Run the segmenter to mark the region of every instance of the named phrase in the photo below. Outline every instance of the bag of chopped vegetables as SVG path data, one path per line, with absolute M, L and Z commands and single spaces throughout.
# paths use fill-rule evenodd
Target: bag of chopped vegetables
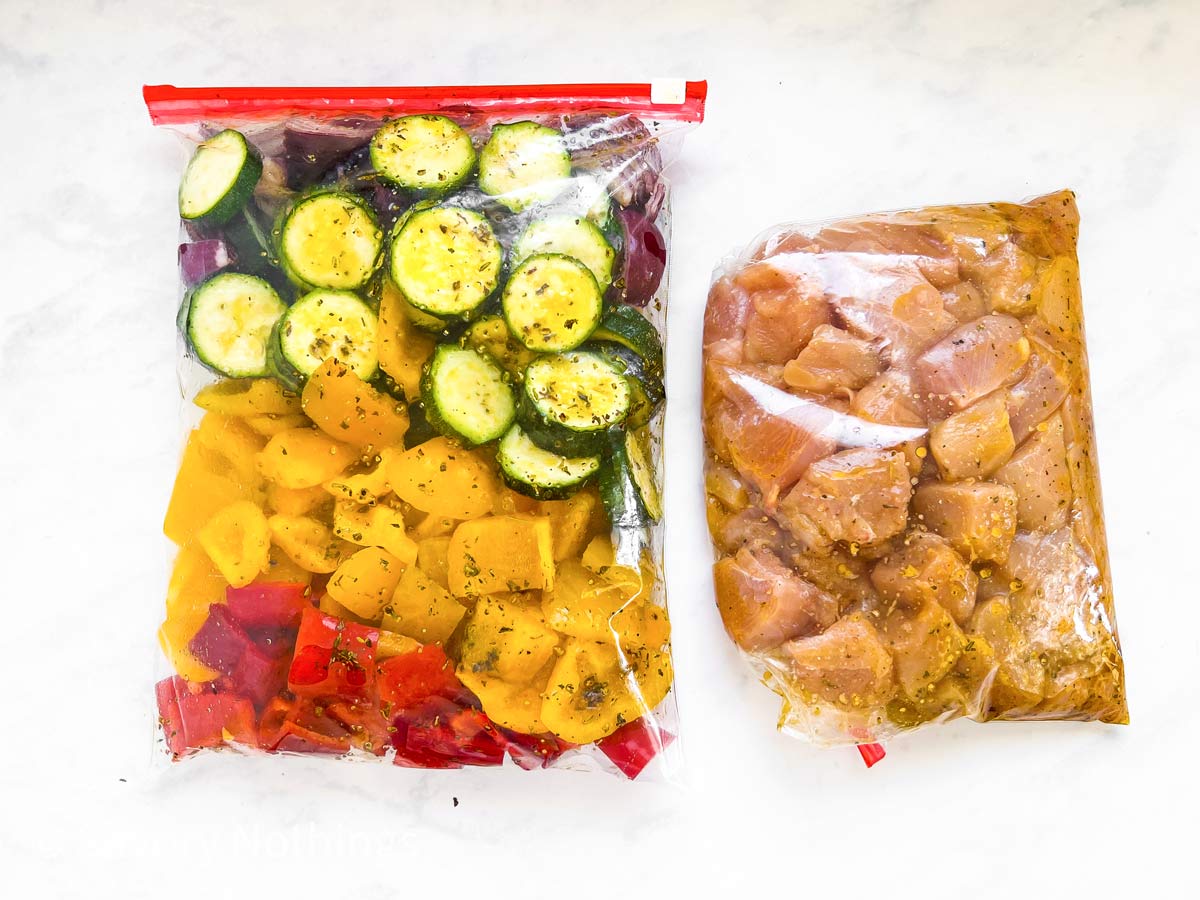
M 671 746 L 676 731 L 669 633 L 661 576 L 661 433 L 669 203 L 663 170 L 684 131 L 702 120 L 705 84 L 341 89 L 144 89 L 151 118 L 188 139 L 190 157 L 180 183 L 181 385 L 193 415 L 163 530 L 177 548 L 159 639 L 173 672 L 156 686 L 161 742 L 172 759 L 219 747 L 385 759 L 419 769 L 504 764 L 606 769 L 633 778 Z
M 1060 192 L 1024 203 L 928 208 L 819 224 L 774 227 L 718 269 L 708 300 L 704 339 L 707 516 L 717 556 L 714 572 L 716 600 L 728 633 L 784 701 L 780 728 L 821 744 L 869 743 L 930 723 L 965 716 L 977 720 L 1069 719 L 1124 723 L 1128 717 L 1102 516 L 1076 255 L 1078 214 L 1072 193 Z

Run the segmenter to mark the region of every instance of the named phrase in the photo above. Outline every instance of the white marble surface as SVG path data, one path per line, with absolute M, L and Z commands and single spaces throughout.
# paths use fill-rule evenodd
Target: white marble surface
M 339 19 L 331 3 L 2 2 L 0 6 L 0 170 L 6 173 L 0 211 L 0 438 L 4 725 L 0 748 L 0 870 L 7 897 L 284 896 L 283 884 L 316 896 L 389 894 L 589 897 L 694 895 L 706 890 L 849 896 L 1075 896 L 1194 889 L 1200 705 L 1194 536 L 1200 371 L 1200 175 L 1200 5 L 1190 2 L 801 2 L 413 3 L 359 0 Z M 181 155 L 171 136 L 151 130 L 138 93 L 141 83 L 443 83 L 635 79 L 658 74 L 710 78 L 709 122 L 692 135 L 678 169 L 669 384 L 668 569 L 688 782 L 678 790 L 554 772 L 543 778 L 490 770 L 437 775 L 308 761 L 211 760 L 152 776 L 149 687 L 167 550 L 158 530 L 176 458 L 174 192 Z M 1067 186 L 1077 189 L 1083 217 L 1081 253 L 1106 506 L 1133 720 L 1132 727 L 957 724 L 894 743 L 885 762 L 868 773 L 853 751 L 818 752 L 775 735 L 775 699 L 752 681 L 722 634 L 712 602 L 699 476 L 698 383 L 700 316 L 710 268 L 720 254 L 770 223 L 941 201 L 1012 199 Z

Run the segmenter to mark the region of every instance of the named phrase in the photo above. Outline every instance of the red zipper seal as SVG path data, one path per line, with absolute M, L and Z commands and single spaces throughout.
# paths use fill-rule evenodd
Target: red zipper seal
M 338 116 L 356 112 L 398 114 L 464 110 L 476 110 L 500 114 L 533 114 L 595 110 L 627 111 L 666 120 L 700 123 L 703 119 L 707 88 L 707 81 L 686 81 L 681 102 L 665 102 L 655 97 L 657 86 L 646 83 L 391 87 L 182 87 L 170 85 L 144 85 L 142 93 L 154 125 L 181 124 L 209 118 L 275 118 L 284 113 L 316 116 Z
M 883 759 L 887 753 L 881 744 L 874 743 L 856 745 L 864 762 L 868 769 L 872 767 Z

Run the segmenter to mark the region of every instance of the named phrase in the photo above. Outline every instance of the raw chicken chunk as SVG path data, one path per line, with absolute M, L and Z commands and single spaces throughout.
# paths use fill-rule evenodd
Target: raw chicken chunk
M 985 642 L 993 661 L 992 682 L 990 686 L 990 713 L 1020 718 L 1022 713 L 1030 710 L 1040 702 L 1044 694 L 1045 672 L 1031 652 L 1028 643 L 1012 621 L 1007 603 L 1002 599 L 993 599 L 978 605 L 970 623 L 968 642 Z
M 823 551 L 838 541 L 854 545 L 868 545 L 881 542 L 903 531 L 907 521 L 907 510 L 912 490 L 909 472 L 903 454 L 894 451 L 870 449 L 852 449 L 836 453 L 812 464 L 797 484 L 780 503 L 779 518 L 804 549 Z
M 1029 358 L 1031 345 L 1019 320 L 1003 315 L 988 315 L 959 327 L 928 350 L 916 361 L 915 370 L 921 386 L 932 395 L 932 400 L 946 410 L 961 410 L 994 391 L 1016 380 Z
M 1010 388 L 1007 402 L 1011 427 L 1015 441 L 1019 444 L 1033 432 L 1034 428 L 1054 413 L 1066 398 L 1069 390 L 1069 381 L 1064 370 L 1036 350 L 1031 356 L 1024 377 Z
M 812 697 L 849 707 L 860 707 L 885 701 L 892 691 L 893 660 L 875 627 L 861 614 L 853 614 L 839 620 L 821 634 L 792 641 L 784 645 L 783 649 L 790 661 L 792 676 L 797 687 Z
M 727 631 L 739 646 L 748 651 L 762 651 L 776 647 L 787 641 L 829 626 L 837 619 L 838 611 L 837 599 L 796 575 L 767 549 L 741 549 L 733 556 L 722 559 L 713 568 L 718 608 Z
M 993 310 L 1012 315 L 1022 315 L 1033 311 L 1037 305 L 1037 285 L 1038 259 L 1012 242 L 1005 242 L 981 261 L 963 264 L 963 272 L 981 288 Z
M 1005 561 L 1017 527 L 1017 494 L 1009 486 L 987 481 L 969 480 L 955 483 L 928 482 L 918 487 L 914 494 L 912 508 L 917 521 L 948 540 L 955 550 L 969 560 Z
M 893 657 L 896 682 L 908 697 L 917 697 L 948 674 L 953 669 L 966 643 L 963 633 L 947 610 L 936 602 L 928 601 L 914 611 L 898 609 L 889 616 L 883 626 L 884 637 Z
M 959 480 L 967 478 L 986 478 L 1002 466 L 1012 455 L 1015 445 L 1009 421 L 1004 392 L 997 392 L 937 424 L 930 432 L 930 448 L 944 479 Z
M 1018 525 L 1025 530 L 1047 532 L 1057 530 L 1066 524 L 1070 511 L 1072 490 L 1061 416 L 1056 415 L 1038 427 L 1028 439 L 995 474 L 995 480 L 1012 488 L 1017 496 Z
M 818 393 L 844 392 L 857 390 L 867 384 L 880 370 L 880 361 L 871 343 L 854 337 L 844 330 L 823 324 L 814 331 L 812 338 L 796 358 L 785 364 L 783 377 L 788 386 L 797 390 Z
M 749 305 L 744 334 L 744 360 L 753 363 L 785 363 L 794 358 L 809 340 L 817 327 L 831 322 L 831 311 L 820 286 L 807 279 L 764 262 L 745 269 L 735 279 L 736 284 L 749 295 Z
M 932 532 L 914 531 L 906 535 L 899 547 L 876 563 L 871 573 L 871 582 L 881 595 L 909 608 L 919 608 L 928 603 L 937 603 L 951 615 L 957 624 L 962 625 L 968 621 L 975 605 L 978 579 L 968 563 L 954 550 L 946 539 Z

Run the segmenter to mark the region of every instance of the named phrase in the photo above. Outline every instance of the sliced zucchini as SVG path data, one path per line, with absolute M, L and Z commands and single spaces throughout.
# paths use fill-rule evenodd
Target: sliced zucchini
M 560 254 L 576 259 L 589 268 L 602 292 L 611 284 L 616 252 L 598 226 L 581 215 L 568 215 L 551 216 L 533 221 L 514 245 L 513 256 L 516 263 L 536 254 Z
M 480 155 L 478 185 L 483 192 L 493 196 L 511 211 L 520 211 L 535 203 L 551 199 L 563 189 L 562 181 L 570 177 L 572 163 L 561 133 L 555 129 L 529 121 L 496 125 Z
M 455 206 L 441 206 L 417 211 L 402 222 L 391 243 L 390 273 L 396 285 L 414 307 L 431 316 L 446 318 L 465 318 L 473 314 L 497 287 L 503 258 L 502 248 L 486 219 L 478 213 Z
M 645 429 L 624 431 L 623 450 L 629 476 L 637 490 L 638 497 L 645 512 L 655 521 L 660 520 L 663 512 L 661 494 L 658 484 L 649 435 Z
M 606 312 L 599 325 L 591 336 L 592 340 L 616 343 L 628 348 L 641 358 L 650 372 L 661 377 L 663 371 L 664 353 L 659 333 L 655 327 L 645 316 L 632 306 L 620 305 Z
M 529 365 L 525 372 L 521 403 L 522 423 L 531 440 L 545 449 L 567 455 L 580 456 L 598 452 L 602 446 L 606 430 L 625 421 L 633 400 L 628 381 L 614 363 L 597 353 L 573 351 L 539 358 Z
M 504 481 L 516 491 L 540 499 L 560 499 L 574 493 L 600 469 L 601 461 L 598 456 L 564 457 L 538 447 L 519 426 L 513 425 L 498 444 L 496 459 Z
M 294 205 L 283 219 L 279 234 L 280 258 L 289 276 L 302 285 L 339 290 L 353 290 L 363 287 L 372 277 L 382 262 L 383 235 L 375 214 L 365 200 L 351 192 L 327 191 L 309 195 Z
M 511 388 L 502 369 L 489 358 L 469 348 L 445 344 L 436 347 L 424 373 L 421 384 L 421 400 L 429 423 L 441 433 L 458 438 L 470 446 L 486 443 L 505 434 L 515 419 L 516 405 Z
M 603 296 L 595 278 L 584 264 L 570 257 L 556 254 L 538 254 L 525 259 L 510 275 L 502 296 L 503 315 L 514 336 L 528 349 L 540 352 L 559 352 L 573 349 L 588 339 L 600 322 L 603 312 Z
M 268 282 L 256 276 L 230 272 L 219 272 L 197 286 L 192 293 L 187 307 L 186 330 L 188 341 L 199 359 L 208 367 L 229 377 L 255 377 L 268 374 L 268 348 L 273 328 L 288 308 Z
M 378 321 L 374 312 L 357 294 L 348 291 L 316 290 L 301 297 L 284 315 L 279 325 L 279 346 L 282 362 L 293 368 L 300 378 L 307 378 L 328 358 L 337 358 L 366 382 L 375 376 L 378 366 L 377 345 Z
M 600 496 L 612 526 L 618 532 L 639 529 L 649 522 L 642 506 L 637 487 L 633 480 L 624 442 L 624 432 L 617 430 L 609 436 L 609 443 L 605 446 L 604 460 L 599 473 L 598 482 Z
M 640 428 L 647 424 L 665 400 L 665 388 L 661 377 L 652 370 L 643 358 L 623 344 L 607 342 L 588 343 L 588 348 L 602 354 L 625 374 L 631 390 L 631 408 L 625 424 L 630 429 Z
M 607 231 L 614 224 L 613 203 L 606 185 L 602 180 L 591 175 L 578 174 L 572 177 L 566 188 L 553 203 L 554 207 L 575 215 L 582 215 L 603 231 Z
M 376 171 L 386 180 L 406 189 L 421 192 L 444 193 L 457 187 L 465 181 L 474 167 L 476 155 L 470 138 L 462 128 L 450 119 L 439 115 L 412 115 L 389 121 L 377 131 L 370 143 L 370 159 Z
M 534 359 L 536 355 L 527 349 L 515 339 L 501 316 L 492 315 L 483 317 L 472 323 L 463 336 L 464 344 L 489 357 L 496 362 L 514 379 L 521 379 L 526 368 Z
M 239 131 L 226 129 L 201 143 L 186 168 L 180 184 L 178 199 L 180 216 L 185 220 L 219 224 L 229 221 L 249 200 L 262 172 L 262 158 Z

